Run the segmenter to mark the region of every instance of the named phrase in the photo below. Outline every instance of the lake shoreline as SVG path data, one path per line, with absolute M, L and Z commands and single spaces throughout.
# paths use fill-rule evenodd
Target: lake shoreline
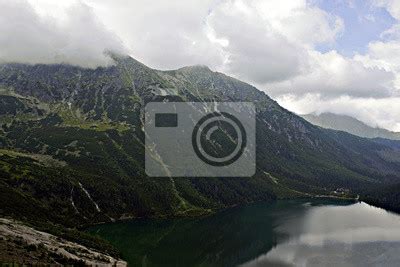
M 274 200 L 270 201 L 259 201 L 249 202 L 232 205 L 218 209 L 210 209 L 209 212 L 201 214 L 193 214 L 187 216 L 183 214 L 175 215 L 174 214 L 168 215 L 146 216 L 140 216 L 136 217 L 132 216 L 121 218 L 116 219 L 113 221 L 105 221 L 87 224 L 77 227 L 78 230 L 83 231 L 91 227 L 100 225 L 117 223 L 122 222 L 137 220 L 154 219 L 161 220 L 165 219 L 166 220 L 172 219 L 187 218 L 187 219 L 194 218 L 201 218 L 211 216 L 234 208 L 243 207 L 260 203 L 271 204 L 275 203 L 282 200 L 315 200 L 320 199 L 346 201 L 350 201 L 355 203 L 361 201 L 356 197 L 345 197 L 330 195 L 306 195 L 308 196 L 300 197 L 278 198 Z
M 400 216 L 386 212 L 380 208 L 355 199 L 320 196 L 311 198 L 282 199 L 272 202 L 254 202 L 247 205 L 239 205 L 221 210 L 210 216 L 205 216 L 201 218 L 193 218 L 158 219 L 144 218 L 116 223 L 98 225 L 87 229 L 87 233 L 95 235 L 107 240 L 121 252 L 122 258 L 132 265 L 139 265 L 144 262 L 151 266 L 158 266 L 162 263 L 175 266 L 197 266 L 201 263 L 213 266 L 235 266 L 246 263 L 250 266 L 265 266 L 261 263 L 274 263 L 275 258 L 284 262 L 287 249 L 297 251 L 297 246 L 310 255 L 319 255 L 320 259 L 329 260 L 332 255 L 340 260 L 341 253 L 346 253 L 355 262 L 369 260 L 364 257 L 357 257 L 360 251 L 372 250 L 377 252 L 386 251 L 391 241 L 397 242 L 400 248 L 400 232 L 396 234 L 388 231 L 396 231 L 400 225 Z M 324 249 L 324 242 L 318 240 L 326 240 L 333 250 L 331 251 Z M 397 254 L 392 254 L 388 260 L 397 260 Z M 307 260 L 309 256 L 301 257 L 301 260 Z M 356 250 L 352 253 L 352 244 Z M 393 217 L 397 218 L 394 225 Z M 295 244 L 289 241 L 296 240 Z M 386 226 L 380 223 L 386 222 Z M 203 257 L 204 252 L 207 258 Z

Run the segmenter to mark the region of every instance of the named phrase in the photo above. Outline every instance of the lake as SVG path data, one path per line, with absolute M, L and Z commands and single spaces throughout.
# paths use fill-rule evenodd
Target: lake
M 159 219 L 141 219 L 94 226 L 87 230 L 108 240 L 121 251 L 124 259 L 132 266 L 247 266 L 360 266 L 397 266 L 400 262 L 400 216 L 361 202 L 357 203 L 338 200 L 281 200 L 272 204 L 260 203 L 225 210 L 210 216 L 201 218 Z

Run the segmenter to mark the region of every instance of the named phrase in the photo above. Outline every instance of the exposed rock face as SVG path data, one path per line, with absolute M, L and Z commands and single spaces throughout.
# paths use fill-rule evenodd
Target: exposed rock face
M 21 223 L 10 219 L 0 218 L 0 263 L 16 263 L 21 264 L 25 263 L 34 264 L 52 264 L 61 265 L 70 264 L 74 265 L 79 264 L 83 264 L 93 266 L 115 266 L 122 267 L 127 266 L 126 262 L 112 257 L 73 242 L 68 241 L 50 234 L 36 230 Z

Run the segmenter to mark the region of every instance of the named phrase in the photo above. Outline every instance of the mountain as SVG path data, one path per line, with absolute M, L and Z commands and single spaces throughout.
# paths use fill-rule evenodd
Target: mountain
M 340 115 L 331 113 L 323 113 L 319 114 L 311 113 L 312 114 L 300 115 L 305 119 L 311 123 L 318 126 L 329 129 L 333 129 L 350 133 L 361 137 L 370 138 L 380 138 L 396 140 L 400 140 L 400 133 L 390 131 L 385 129 L 379 128 L 375 128 L 371 127 L 360 121 L 352 117 L 344 115 Z
M 369 203 L 369 204 L 377 206 L 395 212 L 400 213 L 400 183 L 393 185 L 387 185 L 376 188 L 367 192 L 362 196 L 361 200 Z
M 203 66 L 192 66 L 170 71 L 154 70 L 131 58 L 114 55 L 115 66 L 87 69 L 66 65 L 38 65 L 6 64 L 0 65 L 0 216 L 8 216 L 51 228 L 48 223 L 69 227 L 73 227 L 128 218 L 147 217 L 188 216 L 206 214 L 218 209 L 256 201 L 271 201 L 277 198 L 297 197 L 315 195 L 332 195 L 337 188 L 347 188 L 351 195 L 361 194 L 377 186 L 400 182 L 400 162 L 392 159 L 398 155 L 392 146 L 345 133 L 317 127 L 281 107 L 263 92 L 250 85 Z M 197 178 L 154 178 L 146 176 L 144 169 L 144 150 L 143 113 L 145 104 L 154 101 L 249 101 L 255 104 L 257 111 L 257 173 L 251 178 L 236 177 L 220 178 L 201 177 Z

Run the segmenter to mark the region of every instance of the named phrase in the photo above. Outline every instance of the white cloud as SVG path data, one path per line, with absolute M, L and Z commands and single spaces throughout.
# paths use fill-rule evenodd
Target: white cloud
M 368 47 L 368 52 L 364 55 L 356 55 L 355 58 L 356 60 L 361 62 L 366 66 L 379 68 L 386 71 L 393 73 L 393 76 L 392 95 L 400 95 L 400 40 L 394 40 L 386 42 L 378 41 L 370 43 Z
M 278 95 L 290 93 L 300 96 L 309 93 L 319 93 L 327 97 L 334 97 L 342 95 L 348 95 L 358 97 L 386 97 L 391 95 L 393 90 L 393 84 L 394 74 L 387 70 L 374 66 L 368 66 L 359 60 L 347 58 L 339 54 L 335 51 L 331 51 L 326 53 L 322 53 L 315 51 L 309 51 L 308 58 L 309 66 L 305 72 L 301 75 L 280 83 L 272 83 L 267 85 L 268 91 L 273 95 Z
M 214 7 L 207 19 L 208 24 L 213 30 L 216 37 L 227 41 L 228 45 L 221 48 L 228 59 L 222 70 L 250 82 L 263 85 L 271 82 L 286 81 L 305 74 L 308 70 L 310 61 L 309 52 L 316 44 L 333 42 L 344 28 L 342 19 L 331 15 L 320 9 L 310 5 L 304 0 L 267 1 L 255 0 L 249 1 L 232 0 L 225 1 Z
M 264 1 L 258 0 L 245 1 L 239 0 L 225 0 L 221 1 L 203 0 L 186 1 L 174 0 L 161 0 L 149 5 L 149 1 L 140 0 L 128 1 L 118 0 L 113 2 L 101 0 L 86 0 L 87 4 L 93 7 L 102 21 L 120 37 L 130 49 L 131 55 L 154 68 L 169 69 L 180 67 L 185 65 L 204 64 L 250 82 L 262 84 L 268 82 L 285 80 L 301 74 L 307 63 L 307 50 L 320 43 L 331 42 L 343 31 L 343 20 L 309 4 L 304 0 Z
M 304 0 L 263 1 L 257 0 L 259 1 L 254 1 L 254 7 L 260 14 L 260 15 L 272 25 L 273 29 L 283 34 L 292 42 L 303 44 L 308 44 L 313 45 L 319 43 L 330 43 L 334 42 L 344 29 L 344 23 L 342 19 L 336 16 L 332 15 L 321 9 L 311 5 Z
M 210 33 L 206 21 L 207 16 L 214 5 L 212 0 L 193 0 L 189 1 L 173 0 L 148 1 L 144 0 L 136 0 L 130 1 L 118 0 L 114 1 L 96 0 L 86 0 L 86 3 L 94 8 L 97 14 L 107 26 L 121 38 L 130 50 L 131 55 L 146 64 L 159 69 L 173 69 L 188 65 L 201 64 L 208 65 L 212 68 L 216 68 L 224 63 L 225 58 L 220 48 L 220 45 L 209 39 Z
M 343 21 L 312 5 L 303 0 L 267 1 L 254 0 L 250 1 L 233 0 L 224 2 L 214 7 L 207 20 L 217 38 L 225 40 L 229 45 L 223 46 L 222 50 L 228 59 L 222 70 L 264 88 L 273 96 L 289 93 L 300 95 L 318 92 L 331 97 L 342 95 L 386 97 L 392 93 L 394 74 L 379 67 L 366 65 L 361 61 L 345 57 L 334 51 L 323 53 L 317 52 L 314 48 L 316 44 L 334 42 L 344 29 Z
M 245 80 L 260 83 L 264 83 L 269 81 L 282 80 L 298 75 L 300 72 L 302 58 L 302 54 L 305 50 L 301 47 L 289 41 L 287 37 L 274 29 L 270 22 L 264 19 L 256 8 L 251 5 L 247 5 L 240 1 L 228 1 L 216 6 L 207 18 L 207 22 L 210 28 L 212 28 L 217 38 L 227 40 L 228 45 L 221 47 L 223 52 L 228 59 L 227 63 L 223 66 L 223 70 Z
M 391 15 L 393 17 L 398 20 L 400 20 L 400 2 L 397 0 L 372 0 L 372 3 L 377 6 L 386 8 Z
M 40 16 L 37 12 L 27 1 L 21 0 L 12 1 L 0 0 L 0 62 L 44 63 L 66 63 L 88 67 L 94 67 L 100 65 L 106 65 L 110 63 L 109 58 L 104 54 L 105 50 L 111 50 L 122 53 L 124 49 L 121 43 L 115 35 L 105 29 L 103 25 L 96 18 L 93 12 L 87 5 L 79 3 L 68 7 L 65 11 L 63 20 L 48 16 Z

